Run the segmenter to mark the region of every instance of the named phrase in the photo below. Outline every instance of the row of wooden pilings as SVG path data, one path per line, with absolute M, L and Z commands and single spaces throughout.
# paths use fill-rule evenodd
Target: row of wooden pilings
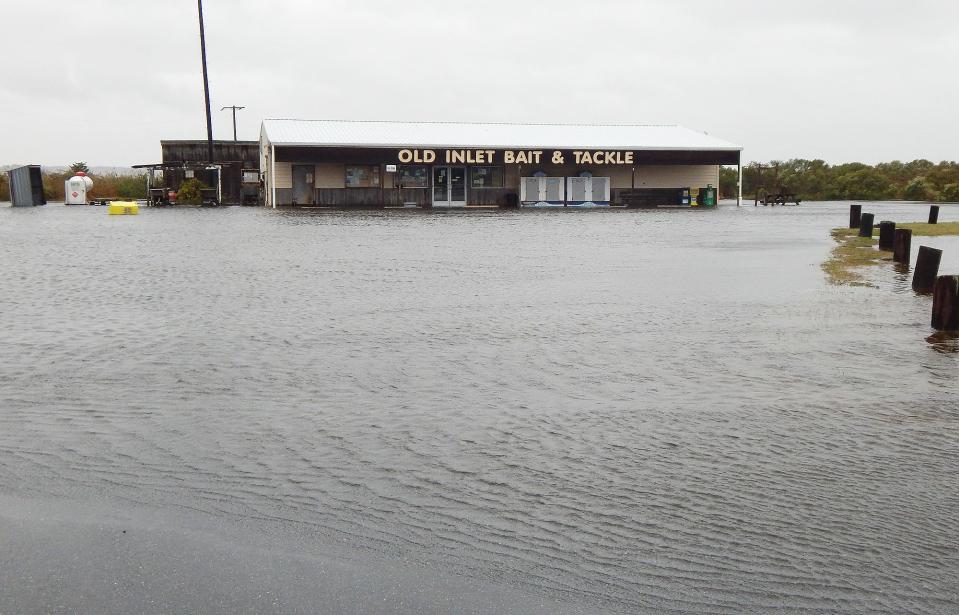
M 941 331 L 959 331 L 959 275 L 938 275 L 942 251 L 925 246 L 920 246 L 913 275 L 912 288 L 915 292 L 925 294 L 933 293 L 931 326 Z M 890 221 L 880 221 L 879 226 L 879 250 L 893 251 L 893 261 L 908 265 L 910 261 L 912 229 L 897 229 L 895 223 Z M 859 228 L 859 236 L 872 238 L 874 226 L 874 214 L 862 212 L 862 205 L 850 205 L 849 228 Z M 928 220 L 929 224 L 938 224 L 939 206 L 931 206 Z

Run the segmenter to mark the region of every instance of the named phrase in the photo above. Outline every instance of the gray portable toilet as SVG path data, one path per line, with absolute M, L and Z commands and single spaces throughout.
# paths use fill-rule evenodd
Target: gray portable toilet
M 8 171 L 11 202 L 14 207 L 27 207 L 46 204 L 41 171 L 41 167 L 36 164 L 12 169 Z

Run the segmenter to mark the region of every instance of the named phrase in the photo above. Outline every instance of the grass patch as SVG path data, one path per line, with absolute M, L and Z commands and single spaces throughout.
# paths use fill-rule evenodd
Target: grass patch
M 916 222 L 910 223 L 896 223 L 896 228 L 911 229 L 914 236 L 959 236 L 959 222 L 947 222 L 935 224 L 931 224 Z M 837 241 L 843 238 L 854 237 L 858 236 L 859 228 L 836 228 L 830 232 Z M 878 237 L 879 231 L 878 225 L 873 227 L 873 237 Z
M 912 229 L 914 236 L 944 236 L 959 235 L 959 222 L 947 222 L 938 224 L 916 223 L 897 223 L 896 228 Z M 878 234 L 878 228 L 874 231 Z
M 880 263 L 891 258 L 890 253 L 877 251 L 876 247 L 879 228 L 874 226 L 872 238 L 859 237 L 859 228 L 835 228 L 830 233 L 837 243 L 827 260 L 821 266 L 831 284 L 870 287 L 876 286 L 865 281 L 858 269 Z M 946 222 L 937 224 L 917 223 L 897 223 L 896 228 L 912 229 L 914 237 L 921 236 L 959 236 L 959 222 Z
M 869 287 L 876 287 L 866 281 L 858 269 L 868 266 L 875 265 L 890 258 L 876 249 L 876 241 L 871 238 L 858 237 L 858 229 L 835 228 L 831 233 L 837 244 L 833 249 L 829 258 L 821 266 L 830 284 Z

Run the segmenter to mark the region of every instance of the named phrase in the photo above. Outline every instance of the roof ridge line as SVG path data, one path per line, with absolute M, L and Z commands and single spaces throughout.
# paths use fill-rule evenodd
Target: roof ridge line
M 263 121 L 327 122 L 350 123 L 402 124 L 422 124 L 439 125 L 448 124 L 471 125 L 529 126 L 567 126 L 592 127 L 685 127 L 679 124 L 637 124 L 615 123 L 578 123 L 556 122 L 516 122 L 494 121 L 474 121 L 406 120 L 389 120 L 367 119 L 360 120 L 328 119 L 278 118 L 264 118 Z

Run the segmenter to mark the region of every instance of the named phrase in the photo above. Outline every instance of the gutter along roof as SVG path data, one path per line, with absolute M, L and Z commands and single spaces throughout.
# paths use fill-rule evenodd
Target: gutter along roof
M 544 149 L 695 151 L 741 151 L 741 147 L 706 134 L 675 125 L 607 125 L 411 122 L 275 119 L 265 119 L 263 123 L 263 131 L 270 142 L 277 146 L 396 148 L 414 147 L 433 148 Z

